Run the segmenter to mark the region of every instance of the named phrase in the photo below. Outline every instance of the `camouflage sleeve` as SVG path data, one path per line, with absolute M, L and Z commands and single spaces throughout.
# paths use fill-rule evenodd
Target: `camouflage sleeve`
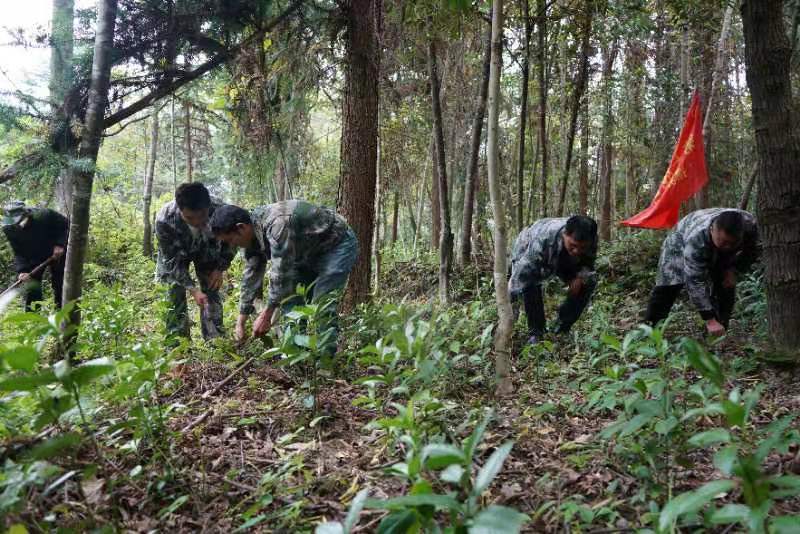
M 193 289 L 197 285 L 189 270 L 189 259 L 186 251 L 182 248 L 174 227 L 163 221 L 156 221 L 156 233 L 159 251 L 157 266 L 157 274 L 160 281 L 164 283 L 180 285 L 187 289 Z
M 685 285 L 690 299 L 705 320 L 714 316 L 714 309 L 710 297 L 710 291 L 708 281 L 709 258 L 707 245 L 703 240 L 702 232 L 698 233 L 687 241 L 683 251 Z
M 242 280 L 240 292 L 240 303 L 239 308 L 240 314 L 249 315 L 255 312 L 255 308 L 253 304 L 256 298 L 262 294 L 263 281 L 266 268 L 266 259 L 260 251 L 252 250 L 245 250 L 245 267 Z
M 753 224 L 746 229 L 743 241 L 742 249 L 736 260 L 736 270 L 740 273 L 745 273 L 749 271 L 754 263 L 760 258 L 762 250 L 761 243 L 759 237 L 757 226 Z
M 268 296 L 268 306 L 277 307 L 287 297 L 294 293 L 297 278 L 296 251 L 296 243 L 288 221 L 276 222 L 270 230 L 271 266 L 269 275 L 270 281 Z
M 512 273 L 509 282 L 509 292 L 512 297 L 516 297 L 529 287 L 540 282 L 542 275 L 542 270 L 544 259 L 540 243 L 532 243 L 529 247 L 515 258 L 512 265 Z
M 217 268 L 221 271 L 225 271 L 229 268 L 231 263 L 236 255 L 237 249 L 227 244 L 228 243 L 220 242 L 220 252 L 218 260 L 218 264 Z

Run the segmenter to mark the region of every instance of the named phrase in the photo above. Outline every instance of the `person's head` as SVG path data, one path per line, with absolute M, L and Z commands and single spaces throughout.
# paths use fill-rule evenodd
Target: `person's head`
M 17 201 L 19 200 L 10 202 L 3 207 L 3 213 L 2 226 L 15 226 L 24 227 L 29 219 L 30 212 L 23 201 Z
M 210 195 L 206 187 L 202 183 L 194 182 L 181 184 L 176 190 L 175 199 L 182 218 L 188 225 L 198 228 L 205 226 L 209 218 L 209 211 L 211 203 Z
M 584 255 L 589 251 L 596 239 L 597 233 L 597 224 L 592 218 L 581 215 L 573 215 L 567 221 L 563 236 L 564 244 L 565 248 L 570 256 L 575 257 L 580 257 Z
M 230 245 L 242 248 L 248 248 L 252 243 L 255 236 L 251 217 L 248 211 L 238 206 L 232 205 L 223 205 L 215 210 L 211 217 L 210 222 L 211 230 L 216 239 L 220 240 Z
M 742 243 L 744 232 L 744 219 L 740 213 L 736 211 L 724 211 L 713 220 L 710 232 L 713 244 L 719 251 L 728 252 L 738 250 Z

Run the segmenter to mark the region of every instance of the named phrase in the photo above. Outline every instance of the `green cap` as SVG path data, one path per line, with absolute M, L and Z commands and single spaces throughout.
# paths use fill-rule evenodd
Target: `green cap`
M 18 224 L 28 213 L 28 210 L 23 201 L 13 201 L 6 204 L 3 208 L 2 226 L 10 226 Z

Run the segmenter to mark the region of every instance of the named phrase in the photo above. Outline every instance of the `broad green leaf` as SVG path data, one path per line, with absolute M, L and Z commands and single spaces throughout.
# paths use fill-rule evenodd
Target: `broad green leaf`
M 315 534 L 346 534 L 342 524 L 338 522 L 328 522 L 317 525 L 315 529 Z
M 461 481 L 464 472 L 464 468 L 460 465 L 456 464 L 452 464 L 445 469 L 440 473 L 440 479 L 446 482 L 458 485 Z
M 76 447 L 80 444 L 81 438 L 77 433 L 65 433 L 49 439 L 30 450 L 27 455 L 31 460 L 46 460 L 54 457 L 58 455 L 66 449 Z
M 773 422 L 766 428 L 767 438 L 760 443 L 754 455 L 757 462 L 762 462 L 773 448 L 777 447 L 780 443 L 784 432 L 794 420 L 795 415 L 787 415 Z
M 682 516 L 688 514 L 695 513 L 721 493 L 727 492 L 735 487 L 735 483 L 731 480 L 717 480 L 708 483 L 694 490 L 679 495 L 670 500 L 664 507 L 659 516 L 658 527 L 660 531 L 666 531 Z
M 740 504 L 728 504 L 713 512 L 710 518 L 711 523 L 716 524 L 727 524 L 741 522 L 745 522 L 748 518 L 750 516 L 751 510 L 748 506 Z
M 102 376 L 113 372 L 114 368 L 113 362 L 107 358 L 99 358 L 94 360 L 88 361 L 73 369 L 70 375 L 70 380 L 78 386 L 85 386 Z
M 483 438 L 483 435 L 487 427 L 493 416 L 493 412 L 489 410 L 470 435 L 464 442 L 463 447 L 464 454 L 468 463 L 472 463 L 472 461 L 476 448 Z
M 434 470 L 438 470 L 443 469 L 453 464 L 463 464 L 465 459 L 463 451 L 459 448 L 449 444 L 430 444 L 424 447 L 422 453 L 423 462 L 426 468 Z
M 393 513 L 385 517 L 380 523 L 377 530 L 377 534 L 407 534 L 414 526 L 418 526 L 418 517 L 414 510 L 402 510 Z
M 693 368 L 701 374 L 705 378 L 709 380 L 718 387 L 722 387 L 725 380 L 720 361 L 717 357 L 706 351 L 696 340 L 686 339 L 682 345 L 687 354 L 688 359 Z
M 719 427 L 693 435 L 688 441 L 689 445 L 700 448 L 723 443 L 729 443 L 731 439 L 730 432 L 726 429 L 720 428 Z
M 770 478 L 769 482 L 774 488 L 770 493 L 770 497 L 775 498 L 781 498 L 792 497 L 800 494 L 800 476 L 794 475 L 783 475 Z
M 523 524 L 530 519 L 528 516 L 508 507 L 496 505 L 490 505 L 475 516 L 468 528 L 469 534 L 515 534 L 519 532 Z
M 359 516 L 365 504 L 369 491 L 368 489 L 360 490 L 353 499 L 350 505 L 349 510 L 344 523 L 344 532 L 348 534 L 352 531 L 353 527 L 357 524 Z
M 771 519 L 769 525 L 769 534 L 800 534 L 800 515 L 794 515 L 792 516 L 778 516 Z
M 725 412 L 727 422 L 729 426 L 736 426 L 740 428 L 744 427 L 746 414 L 745 407 L 738 403 L 728 400 L 722 400 L 722 406 Z
M 6 361 L 7 364 L 13 369 L 32 372 L 39 357 L 39 353 L 32 347 L 22 345 L 1 353 L 0 358 Z
M 8 529 L 7 534 L 28 534 L 29 531 L 27 529 L 24 525 L 20 524 L 14 524 Z
M 738 445 L 730 445 L 720 449 L 714 456 L 714 464 L 716 468 L 726 476 L 730 476 L 733 471 L 734 466 L 738 456 Z
M 632 434 L 640 429 L 654 419 L 655 415 L 651 413 L 646 413 L 642 414 L 639 414 L 630 419 L 626 424 L 622 426 L 619 437 L 624 437 Z
M 514 443 L 510 441 L 495 450 L 477 474 L 474 487 L 472 491 L 473 495 L 479 495 L 485 491 L 500 471 L 506 458 L 510 453 Z
M 52 371 L 47 370 L 36 375 L 28 376 L 17 376 L 3 380 L 0 384 L 0 391 L 4 392 L 21 391 L 31 391 L 41 386 L 53 383 L 57 381 L 56 377 Z
M 419 495 L 410 495 L 391 498 L 386 500 L 372 499 L 367 499 L 365 503 L 366 508 L 374 509 L 401 510 L 405 508 L 423 506 L 433 506 L 437 508 L 458 511 L 461 509 L 461 504 L 455 499 L 447 495 L 435 494 L 423 494 Z
M 661 420 L 655 425 L 654 429 L 658 434 L 662 435 L 666 435 L 670 433 L 679 423 L 678 418 L 671 416 L 665 420 Z

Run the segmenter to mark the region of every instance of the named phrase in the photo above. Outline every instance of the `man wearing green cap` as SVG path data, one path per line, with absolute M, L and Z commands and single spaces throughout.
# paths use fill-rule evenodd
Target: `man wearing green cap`
M 18 279 L 24 282 L 33 281 L 27 287 L 25 302 L 25 311 L 31 311 L 33 302 L 41 301 L 43 297 L 41 282 L 43 271 L 33 275 L 30 274 L 34 269 L 52 257 L 53 259 L 49 266 L 55 303 L 59 309 L 62 304 L 62 289 L 65 263 L 64 256 L 68 239 L 69 225 L 67 218 L 52 209 L 30 208 L 20 201 L 14 201 L 3 207 L 4 216 L 2 222 L 3 231 L 7 238 L 15 255 L 14 262 Z

